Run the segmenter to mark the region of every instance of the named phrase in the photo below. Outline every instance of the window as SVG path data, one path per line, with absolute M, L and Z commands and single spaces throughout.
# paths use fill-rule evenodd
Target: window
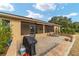
M 52 26 L 47 26 L 46 24 L 45 29 L 46 34 L 47 33 L 50 32 L 54 32 L 54 27 Z
M 43 33 L 43 25 L 39 24 L 37 24 L 36 27 L 36 33 Z
M 21 25 L 21 35 L 26 35 L 30 33 L 30 26 L 29 25 L 31 24 L 24 22 L 22 22 Z
M 2 21 L 4 21 L 6 25 L 10 26 L 10 21 L 6 19 L 2 19 Z

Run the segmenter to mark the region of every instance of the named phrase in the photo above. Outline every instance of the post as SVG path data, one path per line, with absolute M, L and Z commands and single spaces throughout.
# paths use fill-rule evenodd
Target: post
M 54 26 L 54 33 L 56 33 L 56 26 Z
M 43 33 L 45 33 L 45 25 L 43 25 Z
M 13 37 L 12 42 L 10 46 L 6 55 L 7 56 L 16 56 L 18 51 L 19 46 L 21 39 L 21 21 L 19 20 L 10 20 L 10 24 L 12 32 L 12 39 Z
M 59 29 L 59 34 L 60 32 L 60 26 L 58 27 Z

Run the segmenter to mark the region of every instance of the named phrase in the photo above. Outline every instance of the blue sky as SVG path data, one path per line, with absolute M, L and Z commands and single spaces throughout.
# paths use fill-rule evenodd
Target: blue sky
M 28 17 L 30 17 L 38 19 L 45 21 L 48 21 L 51 17 L 56 16 L 66 16 L 73 19 L 71 20 L 75 22 L 76 21 L 78 21 L 79 23 L 79 4 L 75 3 L 9 3 L 5 4 L 1 3 L 0 6 L 0 11 L 14 14 L 23 16 Z

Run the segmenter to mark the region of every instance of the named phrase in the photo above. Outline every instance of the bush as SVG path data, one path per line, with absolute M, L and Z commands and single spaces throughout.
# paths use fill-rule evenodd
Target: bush
M 61 27 L 61 33 L 70 34 L 74 34 L 75 33 L 75 29 L 71 28 L 66 28 L 62 29 Z
M 6 21 L 2 20 L 0 20 L 0 54 L 2 54 L 5 50 L 5 48 L 7 45 L 8 40 L 11 38 L 11 32 L 10 27 Z
M 0 45 L 0 54 L 3 54 L 4 53 L 4 49 L 3 45 Z

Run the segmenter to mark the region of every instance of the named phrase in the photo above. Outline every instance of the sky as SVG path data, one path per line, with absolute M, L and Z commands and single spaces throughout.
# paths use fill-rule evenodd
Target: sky
M 51 19 L 51 17 L 56 16 L 65 16 L 72 19 L 73 22 L 77 22 L 78 21 L 79 23 L 79 3 L 0 3 L 0 12 L 3 12 L 10 13 L 22 16 L 34 18 L 39 19 L 45 21 L 47 21 Z

